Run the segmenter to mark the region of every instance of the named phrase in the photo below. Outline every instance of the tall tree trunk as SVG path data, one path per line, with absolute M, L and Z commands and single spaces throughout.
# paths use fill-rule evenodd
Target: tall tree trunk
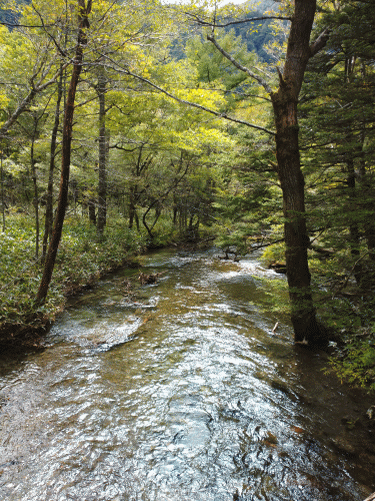
M 134 220 L 135 220 L 136 224 L 137 231 L 139 232 L 140 230 L 139 223 L 139 219 L 136 207 L 136 203 L 138 196 L 138 185 L 132 185 L 131 187 L 130 185 L 129 202 L 129 229 L 132 229 Z
M 96 212 L 96 201 L 94 198 L 90 198 L 88 201 L 88 208 L 89 216 L 89 220 L 95 227 L 97 223 Z
M 366 186 L 367 190 L 364 193 L 364 205 L 366 209 L 370 215 L 367 219 L 365 223 L 365 235 L 367 244 L 367 248 L 369 253 L 369 257 L 372 262 L 375 263 L 375 225 L 374 221 L 375 207 L 375 203 L 373 193 L 371 186 Z
M 98 208 L 97 229 L 99 236 L 102 236 L 106 222 L 107 203 L 106 196 L 106 167 L 108 155 L 108 141 L 106 129 L 106 113 L 105 104 L 106 84 L 107 82 L 104 67 L 99 66 L 99 70 L 97 90 L 99 99 L 99 170 L 98 193 Z
M 358 285 L 362 284 L 363 276 L 362 264 L 358 261 L 360 256 L 360 234 L 358 222 L 354 215 L 358 209 L 358 203 L 356 189 L 356 181 L 353 156 L 351 152 L 348 152 L 346 156 L 347 173 L 348 199 L 348 207 L 347 207 L 349 218 L 348 216 L 349 224 L 349 242 L 351 255 L 354 262 L 354 276 Z M 353 141 L 353 137 L 350 135 L 350 141 Z
M 35 214 L 35 225 L 36 229 L 35 242 L 35 258 L 38 259 L 39 255 L 39 203 L 38 187 L 37 178 L 36 165 L 34 153 L 34 148 L 37 129 L 37 117 L 34 117 L 35 122 L 31 144 L 30 153 L 30 157 L 32 180 L 33 180 L 34 194 L 33 202 Z
M 54 125 L 52 131 L 50 150 L 50 157 L 49 174 L 47 190 L 47 194 L 45 214 L 45 226 L 42 250 L 42 261 L 44 262 L 47 250 L 48 241 L 51 237 L 52 233 L 53 213 L 53 178 L 54 172 L 58 129 L 60 121 L 60 108 L 63 91 L 63 69 L 61 68 L 60 78 L 59 79 L 57 89 L 57 96 L 54 120 Z
M 91 10 L 91 0 L 88 0 L 88 6 L 85 5 L 85 0 L 78 0 L 78 22 L 79 20 L 78 31 L 77 44 L 72 73 L 66 102 L 64 118 L 62 144 L 61 177 L 59 195 L 55 220 L 52 235 L 45 260 L 43 274 L 35 302 L 36 306 L 44 303 L 48 292 L 49 285 L 51 280 L 57 252 L 61 237 L 68 197 L 70 167 L 71 147 L 75 98 L 77 86 L 82 67 L 83 55 L 83 47 L 87 44 L 87 40 L 84 29 L 89 27 L 89 23 L 87 17 Z
M 6 225 L 5 220 L 5 200 L 4 179 L 3 158 L 3 149 L 1 144 L 1 149 L 0 154 L 1 156 L 0 160 L 1 182 L 1 193 L 2 213 L 2 231 L 5 232 Z
M 325 337 L 317 322 L 311 289 L 311 276 L 309 270 L 307 252 L 309 241 L 306 226 L 306 218 L 304 196 L 304 177 L 301 169 L 299 147 L 297 109 L 298 99 L 307 63 L 314 51 L 309 44 L 311 31 L 316 8 L 316 0 L 295 0 L 295 11 L 292 19 L 283 74 L 279 73 L 280 83 L 277 92 L 271 94 L 274 112 L 276 131 L 276 144 L 277 170 L 283 194 L 284 230 L 285 235 L 287 275 L 291 305 L 291 318 L 295 335 L 295 341 L 310 344 L 319 344 L 325 341 Z
M 362 124 L 362 130 L 360 140 L 360 150 L 361 156 L 359 164 L 359 174 L 360 196 L 360 203 L 362 210 L 366 211 L 367 215 L 364 224 L 364 231 L 370 260 L 374 263 L 375 261 L 375 223 L 374 219 L 375 211 L 375 203 L 373 185 L 371 177 L 371 169 L 369 173 L 366 164 L 366 156 L 364 150 L 364 145 L 366 136 L 364 128 Z
M 309 270 L 307 252 L 309 244 L 309 238 L 307 234 L 304 195 L 304 179 L 301 169 L 298 142 L 297 111 L 297 103 L 284 99 L 277 100 L 274 96 L 273 103 L 277 130 L 276 141 L 276 149 L 279 177 L 283 194 L 284 230 L 286 249 L 286 259 L 287 275 L 291 305 L 291 317 L 296 341 L 301 342 L 305 341 L 310 344 L 315 343 L 320 337 L 320 332 L 317 324 L 311 291 L 311 276 Z

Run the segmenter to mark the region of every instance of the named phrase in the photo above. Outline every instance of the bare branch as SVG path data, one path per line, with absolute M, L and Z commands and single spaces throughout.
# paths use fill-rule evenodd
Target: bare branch
M 232 64 L 240 70 L 245 73 L 249 76 L 254 79 L 270 94 L 273 92 L 268 82 L 258 75 L 246 67 L 242 65 L 227 52 L 222 48 L 216 40 L 213 35 L 207 35 L 207 39 L 220 51 L 222 55 L 228 59 Z
M 26 25 L 17 23 L 5 22 L 0 22 L 0 25 L 6 26 L 12 28 L 25 28 L 36 29 L 48 27 L 54 27 L 55 25 L 55 23 L 53 23 L 48 25 L 42 24 L 44 25 Z
M 208 21 L 203 20 L 198 16 L 188 12 L 185 12 L 186 15 L 194 19 L 198 24 L 202 26 L 219 27 L 226 27 L 231 25 L 240 24 L 257 21 L 271 20 L 274 19 L 291 21 L 292 19 L 291 17 L 277 16 L 267 16 L 248 18 L 226 22 L 227 23 L 219 23 Z
M 369 255 L 369 254 L 368 250 L 367 252 L 358 258 L 355 262 L 351 269 L 350 269 L 348 274 L 344 282 L 345 283 L 340 284 L 338 288 L 332 293 L 332 299 L 334 299 L 337 295 L 339 293 L 345 288 L 354 272 L 359 262 L 363 260 L 365 257 Z M 365 501 L 369 501 L 374 499 L 373 495 L 370 496 L 370 497 L 365 500 Z
M 47 29 L 48 25 L 47 27 L 44 22 L 43 17 L 37 9 L 35 5 L 33 3 L 33 10 L 35 11 L 39 18 L 42 24 L 43 29 L 47 36 L 51 39 L 58 51 L 62 56 L 63 57 L 67 57 L 67 53 L 60 46 L 60 45 L 56 39 Z
M 319 36 L 316 41 L 311 44 L 310 47 L 310 57 L 312 57 L 320 51 L 326 44 L 329 38 L 330 34 L 330 29 L 326 28 Z

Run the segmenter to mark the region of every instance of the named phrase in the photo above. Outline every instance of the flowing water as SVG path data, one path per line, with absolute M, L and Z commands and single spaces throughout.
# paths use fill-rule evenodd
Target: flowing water
M 125 270 L 108 278 L 92 291 L 75 299 L 55 324 L 48 337 L 49 347 L 43 351 L 12 359 L 0 358 L 0 499 L 10 501 L 113 501 L 219 501 L 248 500 L 301 501 L 362 500 L 375 489 L 375 452 L 374 441 L 363 417 L 369 403 L 360 393 L 350 390 L 322 371 L 327 362 L 325 354 L 308 352 L 293 346 L 291 329 L 286 320 L 260 308 L 270 291 L 263 279 L 277 276 L 263 269 L 254 258 L 235 263 L 218 260 L 212 252 L 187 255 L 164 251 L 146 257 L 143 269 L 144 273 L 160 273 L 157 284 L 142 286 L 137 282 L 138 270 Z

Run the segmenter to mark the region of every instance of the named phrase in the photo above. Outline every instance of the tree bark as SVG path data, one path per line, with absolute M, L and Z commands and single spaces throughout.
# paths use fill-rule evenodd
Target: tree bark
M 138 213 L 137 212 L 136 206 L 136 202 L 139 196 L 138 187 L 137 183 L 136 185 L 131 185 L 129 191 L 129 229 L 132 229 L 134 220 L 135 220 L 136 224 L 137 231 L 139 232 L 140 230 Z
M 36 163 L 35 159 L 34 150 L 36 136 L 37 132 L 37 127 L 38 119 L 35 115 L 34 120 L 34 127 L 32 135 L 31 145 L 30 152 L 30 159 L 32 179 L 33 180 L 34 194 L 33 202 L 35 214 L 35 226 L 36 230 L 35 241 L 35 258 L 38 259 L 39 255 L 39 203 L 38 184 L 37 179 Z
M 98 208 L 97 229 L 99 236 L 103 235 L 104 228 L 106 224 L 107 201 L 106 184 L 106 167 L 108 155 L 108 139 L 106 129 L 106 113 L 105 104 L 106 84 L 107 82 L 104 67 L 100 66 L 99 70 L 97 90 L 99 99 L 99 169 L 98 192 Z
M 374 263 L 375 261 L 375 224 L 374 220 L 375 208 L 375 202 L 373 194 L 373 184 L 371 180 L 371 171 L 366 164 L 366 156 L 364 150 L 364 145 L 366 136 L 363 124 L 360 141 L 360 150 L 361 156 L 359 164 L 359 179 L 361 203 L 360 204 L 362 210 L 366 211 L 367 215 L 364 225 L 364 231 L 370 260 Z
M 361 285 L 364 277 L 363 272 L 362 265 L 359 259 L 360 257 L 360 233 L 358 221 L 353 216 L 349 216 L 349 238 L 350 252 L 354 263 L 354 268 L 353 272 L 357 285 Z M 356 185 L 356 179 L 353 156 L 351 152 L 346 153 L 347 178 L 348 196 L 348 214 L 355 213 L 358 209 L 358 205 Z M 354 141 L 351 136 L 347 141 Z
M 54 172 L 58 129 L 60 121 L 60 108 L 63 91 L 63 70 L 62 67 L 57 88 L 57 96 L 54 121 L 54 125 L 52 131 L 50 150 L 50 157 L 49 174 L 47 190 L 47 194 L 45 216 L 45 226 L 42 250 L 42 261 L 44 262 L 46 256 L 48 240 L 52 237 L 53 211 L 53 176 Z
M 62 146 L 61 175 L 59 195 L 56 214 L 53 231 L 45 261 L 43 273 L 38 292 L 35 301 L 35 305 L 38 306 L 44 303 L 47 295 L 51 279 L 62 232 L 68 197 L 70 167 L 71 147 L 75 98 L 77 86 L 82 67 L 83 55 L 83 47 L 87 44 L 87 40 L 84 29 L 89 27 L 89 22 L 87 17 L 91 9 L 91 0 L 88 0 L 87 8 L 85 5 L 85 0 L 78 0 L 78 29 L 77 44 L 72 73 L 65 108 L 63 129 Z
M 283 194 L 283 211 L 285 220 L 284 227 L 286 250 L 286 262 L 289 293 L 291 304 L 291 318 L 295 335 L 295 342 L 312 345 L 325 342 L 325 335 L 319 327 L 313 302 L 311 288 L 311 276 L 309 270 L 307 252 L 309 241 L 306 225 L 306 219 L 304 195 L 304 178 L 300 162 L 297 109 L 298 99 L 307 63 L 316 47 L 310 47 L 309 42 L 316 9 L 316 0 L 295 0 L 295 11 L 292 19 L 283 74 L 279 73 L 280 83 L 279 88 L 275 93 L 271 93 L 276 129 L 276 144 L 277 170 Z
M 0 162 L 1 188 L 1 192 L 2 212 L 2 231 L 5 232 L 6 225 L 5 222 L 5 200 L 4 183 L 4 179 L 3 158 L 3 147 L 4 146 L 0 145 L 1 149 L 0 154 L 1 155 Z

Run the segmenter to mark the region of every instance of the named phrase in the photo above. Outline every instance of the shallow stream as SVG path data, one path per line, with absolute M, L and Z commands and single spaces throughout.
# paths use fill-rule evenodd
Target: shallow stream
M 213 251 L 193 255 L 164 251 L 145 257 L 143 273 L 159 273 L 157 284 L 141 286 L 137 280 L 138 270 L 126 270 L 109 277 L 93 290 L 74 299 L 49 333 L 47 350 L 18 358 L 0 357 L 0 499 L 10 501 L 207 501 L 258 500 L 287 501 L 361 501 L 375 490 L 375 440 L 366 421 L 365 411 L 373 402 L 359 392 L 347 389 L 334 377 L 322 372 L 327 363 L 327 354 L 310 352 L 293 347 L 291 327 L 286 320 L 259 307 L 270 292 L 263 278 L 276 278 L 275 272 L 264 270 L 254 257 L 235 263 L 217 259 Z

